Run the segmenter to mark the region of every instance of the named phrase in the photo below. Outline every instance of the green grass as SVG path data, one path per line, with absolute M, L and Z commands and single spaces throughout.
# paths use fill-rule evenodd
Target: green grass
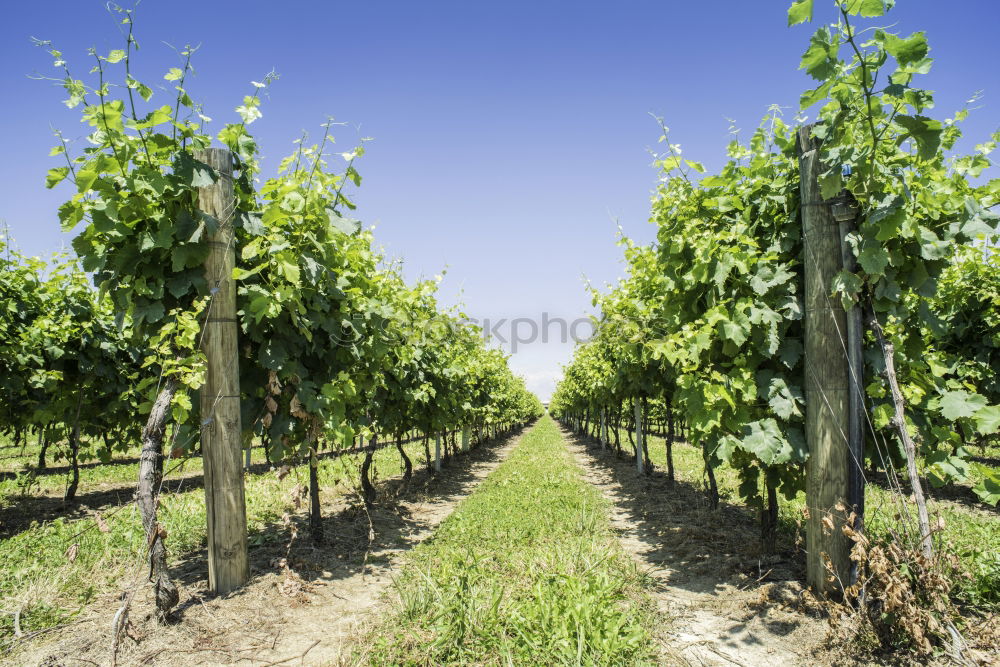
M 633 665 L 651 662 L 652 607 L 642 591 L 647 581 L 620 547 L 608 523 L 606 501 L 580 475 L 554 422 L 546 416 L 523 437 L 514 451 L 438 529 L 432 538 L 413 550 L 395 584 L 396 605 L 365 638 L 355 657 L 359 663 L 381 665 L 471 664 L 578 665 Z
M 108 532 L 101 532 L 93 518 L 69 519 L 63 517 L 29 524 L 25 529 L 0 542 L 0 597 L 3 601 L 0 618 L 0 639 L 13 635 L 13 614 L 20 609 L 20 626 L 25 633 L 67 621 L 100 594 L 114 591 L 145 572 L 145 538 L 134 502 L 116 508 L 104 507 Z M 283 539 L 279 521 L 285 512 L 296 513 L 291 500 L 295 486 L 308 484 L 308 467 L 299 465 L 280 481 L 275 471 L 245 476 L 247 512 L 251 548 Z M 190 484 L 161 496 L 160 521 L 168 530 L 167 549 L 173 563 L 201 549 L 205 545 L 206 519 L 203 488 Z M 327 499 L 357 488 L 361 454 L 322 460 L 319 475 L 322 497 Z M 115 465 L 94 467 L 91 481 L 81 484 L 81 493 L 119 480 L 134 487 L 137 465 Z M 373 479 L 384 479 L 402 474 L 402 465 L 395 447 L 380 449 L 374 456 Z M 194 458 L 172 474 L 173 478 L 201 474 L 200 460 Z M 422 444 L 413 441 L 404 447 L 417 468 L 422 462 Z M 263 463 L 263 453 L 255 453 Z M 75 545 L 74 554 L 67 553 Z
M 46 456 L 47 468 L 34 475 L 40 448 L 32 437 L 30 442 L 20 447 L 0 447 L 0 470 L 7 476 L 12 472 L 19 476 L 14 479 L 0 479 L 0 507 L 10 504 L 16 498 L 21 495 L 62 497 L 70 480 L 71 473 L 66 442 L 55 442 L 49 445 Z M 85 445 L 79 455 L 80 470 L 79 495 L 116 488 L 125 485 L 133 485 L 137 477 L 138 467 L 139 447 L 135 446 L 125 451 L 115 451 L 110 461 L 103 463 L 98 459 L 93 448 Z M 166 461 L 165 470 L 174 472 L 166 476 L 170 479 L 177 479 L 194 474 L 200 474 L 200 462 L 196 459 L 185 462 L 178 468 L 178 460 Z M 265 463 L 263 451 L 257 448 L 254 452 L 254 463 Z
M 0 479 L 0 507 L 11 503 L 13 499 L 27 491 L 29 495 L 62 497 L 71 477 L 65 441 L 50 444 L 46 455 L 47 469 L 44 474 L 30 475 L 37 464 L 39 449 L 34 438 L 21 447 L 13 447 L 5 437 L 0 436 L 0 472 L 18 474 L 20 479 Z M 106 464 L 100 463 L 91 447 L 84 447 L 80 453 L 80 481 L 78 493 L 83 494 L 134 484 L 137 477 L 138 468 L 139 446 L 123 452 L 115 450 L 112 460 Z M 179 479 L 188 476 L 201 474 L 200 460 L 196 458 L 180 463 L 177 459 L 166 462 L 167 479 Z M 266 464 L 266 459 L 263 450 L 257 446 L 252 453 L 252 464 Z M 29 488 L 26 484 L 29 476 L 33 480 Z

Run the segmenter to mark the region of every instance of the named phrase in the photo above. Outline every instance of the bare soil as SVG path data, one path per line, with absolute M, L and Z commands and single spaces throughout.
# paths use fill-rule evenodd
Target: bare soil
M 169 625 L 158 625 L 147 613 L 154 608 L 148 586 L 143 586 L 131 604 L 131 621 L 117 651 L 117 665 L 307 665 L 343 662 L 358 625 L 380 605 L 403 554 L 426 538 L 476 486 L 506 458 L 519 438 L 517 433 L 453 458 L 439 476 L 417 467 L 408 486 L 397 477 L 382 484 L 376 505 L 368 512 L 358 496 L 338 498 L 323 507 L 326 542 L 319 546 L 312 544 L 303 518 L 274 528 L 280 534 L 265 545 L 251 549 L 251 582 L 239 591 L 220 598 L 207 591 L 207 567 L 204 551 L 171 568 L 182 597 Z M 75 623 L 34 638 L 0 660 L 3 665 L 71 666 L 112 664 L 113 619 L 129 584 L 123 581 L 122 590 L 106 594 L 88 608 Z
M 760 536 L 753 517 L 742 508 L 724 504 L 712 512 L 701 489 L 682 482 L 670 482 L 662 472 L 639 476 L 633 462 L 563 430 L 569 447 L 582 469 L 584 478 L 598 488 L 611 505 L 610 519 L 622 545 L 654 582 L 652 595 L 665 623 L 657 632 L 662 664 L 739 667 L 780 665 L 786 667 L 841 663 L 823 647 L 830 630 L 819 608 L 802 586 L 802 555 L 787 552 L 767 557 L 753 555 Z

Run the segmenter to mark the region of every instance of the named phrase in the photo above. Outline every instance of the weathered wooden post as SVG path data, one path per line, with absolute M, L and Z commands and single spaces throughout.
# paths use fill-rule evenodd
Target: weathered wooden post
M 847 331 L 847 319 L 840 298 L 832 295 L 831 287 L 834 277 L 842 268 L 841 233 L 829 204 L 823 201 L 818 180 L 821 167 L 817 140 L 811 136 L 812 125 L 799 128 L 798 140 L 800 155 L 800 192 L 803 226 L 805 289 L 805 359 L 806 437 L 809 453 L 807 464 L 807 582 L 817 592 L 828 593 L 848 584 L 850 576 L 850 543 L 843 533 L 844 513 L 836 509 L 837 504 L 847 507 L 849 480 L 847 436 L 850 430 L 850 369 L 845 351 Z M 828 571 L 826 564 L 828 558 L 833 571 Z
M 642 403 L 638 397 L 633 400 L 634 406 L 635 430 L 636 462 L 637 471 L 641 476 L 644 472 L 644 465 L 643 442 L 644 433 L 642 421 L 643 417 Z
M 608 442 L 608 430 L 606 409 L 602 407 L 600 415 L 600 442 L 602 451 L 606 449 Z
M 853 529 L 860 532 L 864 530 L 864 515 L 865 479 L 863 475 L 865 408 L 862 307 L 857 303 L 846 309 L 848 375 L 850 391 L 849 398 L 848 461 L 848 507 L 854 515 Z M 857 262 L 847 236 L 856 231 L 858 210 L 853 196 L 845 190 L 832 203 L 831 212 L 838 225 L 841 244 L 842 266 L 845 271 L 857 272 Z M 858 579 L 858 563 L 850 561 L 850 577 L 844 581 L 845 586 L 853 585 Z
M 440 472 L 442 469 L 441 458 L 441 435 L 439 431 L 435 435 L 435 458 L 434 467 L 437 472 Z
M 248 549 L 243 474 L 241 463 L 241 430 L 236 308 L 236 290 L 232 275 L 235 263 L 233 165 L 232 153 L 226 149 L 212 148 L 196 151 L 195 158 L 211 167 L 218 177 L 214 184 L 198 189 L 200 210 L 218 223 L 206 231 L 209 253 L 205 263 L 205 273 L 211 296 L 204 325 L 203 344 L 207 365 L 205 384 L 199 392 L 202 423 L 201 438 L 206 496 L 209 586 L 215 593 L 226 593 L 243 585 L 249 577 Z
M 470 428 L 468 425 L 463 426 L 461 443 L 461 447 L 463 452 L 469 452 Z

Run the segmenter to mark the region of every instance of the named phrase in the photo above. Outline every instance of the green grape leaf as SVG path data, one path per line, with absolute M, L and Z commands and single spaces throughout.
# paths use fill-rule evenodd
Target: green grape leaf
M 788 337 L 783 340 L 779 349 L 778 358 L 787 368 L 792 369 L 797 365 L 803 354 L 803 345 L 801 339 Z
M 987 399 L 980 395 L 961 390 L 954 390 L 945 393 L 940 399 L 940 411 L 946 419 L 953 421 L 963 418 L 971 417 L 987 405 Z
M 789 27 L 806 22 L 811 22 L 813 15 L 813 0 L 795 0 L 788 10 L 788 25 Z
M 953 244 L 943 241 L 932 231 L 924 227 L 919 227 L 920 245 L 920 257 L 926 260 L 939 260 L 949 256 L 953 251 Z
M 197 266 L 201 264 L 207 254 L 207 247 L 199 244 L 181 244 L 175 246 L 171 251 L 171 267 L 172 271 L 177 272 L 185 268 Z
M 919 115 L 914 116 L 902 115 L 897 115 L 895 121 L 907 131 L 899 138 L 900 143 L 908 137 L 913 139 L 917 146 L 918 154 L 921 159 L 928 160 L 934 157 L 940 148 L 943 125 L 940 121 Z
M 330 207 L 327 207 L 327 215 L 330 223 L 333 228 L 346 235 L 352 235 L 358 232 L 361 227 L 360 221 L 350 218 L 343 217 Z
M 964 213 L 962 217 L 961 234 L 970 240 L 982 237 L 989 237 L 997 233 L 1000 226 L 1000 214 L 995 213 L 983 207 L 977 199 L 971 196 L 967 196 L 964 201 Z
M 790 387 L 783 378 L 773 378 L 768 389 L 768 403 L 775 414 L 784 420 L 788 420 L 794 417 L 803 417 L 799 406 L 804 400 L 801 390 L 796 387 Z
M 84 209 L 80 201 L 70 200 L 61 205 L 58 210 L 58 215 L 61 225 L 62 231 L 67 232 L 72 230 L 82 219 L 84 215 Z
M 872 412 L 872 417 L 873 423 L 876 428 L 881 429 L 888 427 L 891 424 L 894 417 L 894 410 L 892 406 L 887 403 L 879 403 Z
M 882 16 L 893 6 L 895 0 L 848 0 L 846 6 L 848 14 L 853 15 L 860 15 L 866 18 L 870 18 Z
M 748 333 L 747 329 L 737 322 L 730 320 L 722 320 L 720 323 L 720 335 L 722 339 L 730 342 L 739 347 L 746 341 Z
M 276 260 L 278 271 L 291 283 L 297 286 L 300 285 L 300 270 L 297 262 L 285 255 L 279 255 Z
M 729 184 L 729 180 L 722 176 L 714 175 L 703 178 L 699 183 L 705 188 L 724 186 Z
M 284 195 L 279 203 L 280 208 L 285 211 L 291 213 L 299 213 L 305 208 L 305 199 L 301 193 L 297 191 L 292 191 Z
M 837 57 L 838 49 L 838 44 L 828 29 L 824 27 L 819 29 L 811 38 L 809 47 L 802 57 L 800 64 L 800 69 L 805 69 L 809 75 L 815 79 L 823 81 L 831 77 L 835 72 L 839 61 Z
M 970 470 L 968 462 L 959 456 L 953 456 L 949 452 L 938 450 L 926 455 L 925 460 L 930 472 L 938 477 L 934 486 L 940 487 L 947 483 L 955 481 L 961 482 L 967 480 Z
M 777 423 L 774 419 L 768 418 L 747 424 L 741 443 L 743 449 L 753 454 L 766 465 L 773 465 L 790 461 L 792 454 L 792 448 L 788 442 L 783 436 Z
M 986 473 L 984 478 L 973 487 L 973 490 L 981 501 L 989 505 L 997 505 L 1000 501 L 1000 472 L 993 468 L 987 468 L 982 465 L 980 469 Z
M 46 177 L 46 187 L 50 189 L 54 187 L 68 176 L 69 172 L 69 167 L 56 167 L 48 170 Z
M 126 82 L 128 88 L 136 90 L 142 98 L 143 100 L 148 102 L 151 98 L 153 93 L 152 89 L 148 86 L 129 76 Z
M 176 298 L 184 296 L 191 289 L 193 282 L 190 273 L 185 272 L 172 275 L 166 282 L 167 291 Z
M 867 222 L 870 224 L 877 225 L 878 230 L 875 237 L 879 241 L 886 241 L 897 236 L 905 219 L 905 209 L 895 201 L 892 204 L 878 208 L 869 215 Z
M 751 287 L 757 295 L 762 295 L 773 288 L 785 284 L 795 276 L 792 272 L 788 271 L 784 266 L 763 265 L 756 273 L 751 280 Z
M 923 60 L 927 55 L 929 49 L 925 33 L 921 32 L 914 33 L 906 38 L 901 38 L 895 35 L 879 31 L 875 38 L 881 40 L 887 53 L 894 58 L 901 67 L 907 67 Z
M 235 280 L 244 280 L 255 275 L 256 275 L 269 266 L 269 264 L 265 262 L 258 265 L 248 270 L 238 267 L 234 267 L 232 274 L 232 278 Z
M 239 217 L 240 223 L 240 227 L 252 236 L 260 236 L 265 234 L 266 229 L 263 224 L 261 215 L 256 212 L 242 212 Z
M 819 178 L 819 182 L 821 193 L 821 197 L 825 200 L 831 199 L 839 194 L 843 189 L 843 179 L 840 168 L 832 169 L 823 174 Z
M 148 113 L 145 118 L 136 123 L 130 122 L 130 126 L 140 130 L 150 128 L 171 121 L 173 116 L 173 110 L 168 106 L 165 105 Z
M 719 439 L 717 447 L 715 451 L 716 456 L 723 461 L 730 461 L 733 454 L 740 448 L 741 444 L 740 440 L 731 434 L 725 434 Z
M 858 263 L 867 274 L 873 276 L 880 276 L 884 274 L 885 269 L 888 265 L 889 261 L 889 256 L 884 247 L 877 245 L 870 245 L 862 249 L 858 256 Z
M 190 152 L 184 151 L 178 154 L 175 165 L 175 172 L 185 184 L 191 187 L 208 187 L 215 183 L 217 176 L 216 172 L 208 165 L 195 159 Z
M 842 303 L 845 308 L 850 308 L 856 303 L 858 295 L 864 283 L 862 279 L 856 274 L 845 270 L 842 270 L 835 275 L 833 280 L 832 289 L 833 293 L 841 296 Z
M 192 408 L 192 402 L 189 394 L 185 391 L 178 391 L 175 395 L 171 405 L 171 410 L 173 419 L 178 425 L 186 422 Z
M 973 416 L 976 424 L 976 429 L 980 435 L 991 435 L 1000 431 L 1000 405 L 987 405 L 977 410 L 976 410 Z
M 669 172 L 679 167 L 682 162 L 682 157 L 674 155 L 676 156 L 669 156 L 659 161 L 658 166 L 665 172 Z
M 800 109 L 805 109 L 827 98 L 831 89 L 833 81 L 826 81 L 815 89 L 803 93 L 800 97 Z
M 316 283 L 319 279 L 323 272 L 323 267 L 312 257 L 308 255 L 302 255 L 300 260 L 303 267 L 306 280 L 310 283 Z
M 146 322 L 153 323 L 158 322 L 163 319 L 165 312 L 162 303 L 155 301 L 149 301 L 142 299 L 134 304 L 132 315 L 136 323 Z

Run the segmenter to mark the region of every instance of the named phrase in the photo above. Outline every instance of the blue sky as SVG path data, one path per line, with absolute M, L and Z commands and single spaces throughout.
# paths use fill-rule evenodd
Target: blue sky
M 409 277 L 435 275 L 448 268 L 441 290 L 447 303 L 463 301 L 471 317 L 492 319 L 559 317 L 572 321 L 591 309 L 582 278 L 601 284 L 617 279 L 622 269 L 615 237 L 618 223 L 629 236 L 648 242 L 656 231 L 646 220 L 657 175 L 650 165 L 659 131 L 649 114 L 663 115 L 686 156 L 717 168 L 722 162 L 731 117 L 747 135 L 772 103 L 785 106 L 788 120 L 809 80 L 796 67 L 813 28 L 786 28 L 787 0 L 562 2 L 513 0 L 316 2 L 145 0 L 137 12 L 138 78 L 157 85 L 177 59 L 167 45 L 201 44 L 190 89 L 218 126 L 230 120 L 250 84 L 273 68 L 280 75 L 253 129 L 264 149 L 266 174 L 293 148 L 292 142 L 306 129 L 318 140 L 326 116 L 350 123 L 336 133 L 339 150 L 349 151 L 359 135 L 374 137 L 358 167 L 364 177 L 357 216 L 372 225 L 389 255 L 403 257 Z M 86 133 L 77 116 L 61 106 L 62 91 L 26 75 L 52 73 L 50 57 L 30 43 L 30 36 L 54 41 L 80 73 L 90 68 L 85 51 L 92 45 L 103 53 L 122 44 L 117 26 L 100 1 L 52 0 L 46 3 L 6 3 L 0 37 L 4 159 L 0 161 L 1 213 L 22 251 L 43 256 L 67 244 L 54 213 L 67 191 L 43 189 L 53 126 L 78 139 Z M 936 117 L 946 117 L 979 89 L 985 95 L 965 126 L 970 146 L 1000 126 L 1000 4 L 995 0 L 900 0 L 887 19 L 899 33 L 926 29 L 936 63 L 923 84 L 937 91 Z M 519 347 L 511 363 L 544 398 L 573 346 L 554 337 Z M 832 3 L 816 0 L 818 21 L 832 18 Z

